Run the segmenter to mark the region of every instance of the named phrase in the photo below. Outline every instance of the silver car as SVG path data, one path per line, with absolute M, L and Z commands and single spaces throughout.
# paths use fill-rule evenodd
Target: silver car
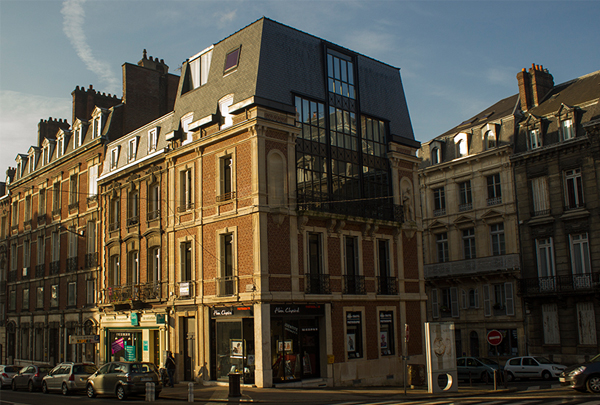
M 130 395 L 143 395 L 146 391 L 146 383 L 155 383 L 155 394 L 157 399 L 163 387 L 156 367 L 153 363 L 145 362 L 118 361 L 105 364 L 92 375 L 88 379 L 86 388 L 88 397 L 92 398 L 99 394 L 103 394 L 116 395 L 119 400 L 124 400 Z
M 19 368 L 15 366 L 9 365 L 0 365 L 0 388 L 3 388 L 7 386 L 10 387 L 12 383 L 12 378 L 19 370 Z
M 63 395 L 67 395 L 75 391 L 85 391 L 88 377 L 97 371 L 97 367 L 93 364 L 85 363 L 81 363 L 65 362 L 67 363 L 62 363 L 53 368 L 43 379 L 42 384 L 42 390 L 45 394 L 51 391 L 61 391 Z
M 507 373 L 507 380 L 512 381 L 516 378 L 541 378 L 545 380 L 556 378 L 565 370 L 566 366 L 554 363 L 543 357 L 539 356 L 525 356 L 523 357 L 517 357 L 509 359 L 505 364 L 504 368 Z

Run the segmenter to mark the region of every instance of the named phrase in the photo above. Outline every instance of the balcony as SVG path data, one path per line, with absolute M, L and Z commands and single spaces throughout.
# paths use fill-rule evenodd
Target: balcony
M 464 204 L 460 204 L 459 207 L 459 212 L 463 212 L 472 210 L 473 208 L 473 204 L 471 203 L 466 203 Z
M 550 215 L 550 209 L 544 209 L 546 210 L 541 210 L 533 211 L 529 214 L 531 214 L 531 217 L 535 217 L 546 216 Z
M 167 284 L 159 281 L 151 281 L 147 283 L 140 285 L 140 299 L 144 301 L 149 300 L 157 300 L 168 297 L 167 296 L 166 292 L 167 291 L 163 292 L 163 288 L 167 286 Z
M 396 277 L 378 276 L 377 279 L 377 295 L 397 295 Z
M 73 211 L 78 209 L 78 203 L 79 205 L 78 201 L 76 201 L 74 202 L 69 204 L 68 207 L 69 211 Z
M 54 261 L 50 263 L 50 275 L 58 275 L 60 271 L 60 261 Z
M 217 196 L 216 201 L 219 202 L 229 201 L 230 200 L 235 199 L 236 195 L 236 192 L 234 191 L 226 193 Z
M 195 282 L 191 280 L 186 281 L 178 282 L 175 285 L 175 294 L 178 299 L 190 299 L 194 298 L 195 294 Z
M 67 258 L 67 272 L 73 272 L 77 271 L 78 257 L 77 256 L 73 257 Z
M 440 209 L 435 209 L 433 212 L 434 217 L 442 216 L 446 215 L 446 209 L 444 208 Z
M 127 226 L 135 226 L 139 224 L 139 216 L 132 216 L 128 218 L 127 219 Z
M 491 206 L 498 205 L 502 203 L 502 197 L 495 197 L 491 198 L 488 198 L 487 201 L 487 206 Z
M 117 222 L 113 222 L 109 224 L 109 232 L 113 232 L 119 230 L 120 226 L 118 220 Z
M 521 294 L 529 296 L 538 295 L 554 295 L 557 293 L 568 293 L 575 294 L 596 291 L 600 288 L 600 273 L 596 272 L 597 273 L 578 274 L 564 275 L 547 277 L 527 278 L 521 280 Z
M 492 256 L 480 258 L 428 264 L 424 266 L 425 278 L 444 277 L 452 277 L 469 275 L 506 270 L 516 269 L 520 268 L 520 258 L 518 254 L 507 254 L 509 255 Z
M 312 211 L 325 212 L 344 215 L 385 220 L 389 221 L 404 222 L 404 213 L 403 206 L 391 203 L 385 200 L 364 201 L 366 200 L 356 201 L 332 202 L 323 203 L 309 199 L 307 196 L 301 195 L 298 199 L 298 209 L 302 214 L 302 211 Z M 321 197 L 326 199 L 326 196 Z
M 184 204 L 178 207 L 177 210 L 180 214 L 181 213 L 194 209 L 194 203 L 186 203 L 188 204 Z
M 225 277 L 217 277 L 217 296 L 232 296 L 237 293 L 236 282 L 237 277 L 233 276 L 229 276 Z
M 581 209 L 585 208 L 585 203 L 581 202 L 573 202 L 569 204 L 564 206 L 564 211 L 567 211 Z
M 37 215 L 37 221 L 38 225 L 42 225 L 46 224 L 46 221 L 47 217 L 45 213 L 42 213 Z
M 344 286 L 343 293 L 346 294 L 357 295 L 361 295 L 366 294 L 365 285 L 365 280 L 364 276 L 360 275 L 343 275 L 344 282 Z
M 129 303 L 141 301 L 160 299 L 167 296 L 166 291 L 162 291 L 166 288 L 166 283 L 156 281 L 152 281 L 144 284 L 130 284 L 119 286 L 114 286 L 106 288 L 103 292 L 104 297 L 103 301 L 104 303 L 117 304 Z
M 89 205 L 93 203 L 98 201 L 98 195 L 87 196 L 87 204 Z
M 91 268 L 96 267 L 98 262 L 97 257 L 98 259 L 98 255 L 97 251 L 92 253 L 87 253 L 85 256 L 85 268 L 87 269 Z
M 43 278 L 45 275 L 45 264 L 37 264 L 35 270 L 35 277 L 38 278 Z
M 148 212 L 147 217 L 147 221 L 150 221 L 160 219 L 160 210 L 155 210 L 157 211 L 152 211 Z
M 319 274 L 305 273 L 305 290 L 306 294 L 330 294 L 330 278 L 329 274 Z
M 56 208 L 52 210 L 52 216 L 60 216 L 61 212 L 60 206 L 59 208 Z

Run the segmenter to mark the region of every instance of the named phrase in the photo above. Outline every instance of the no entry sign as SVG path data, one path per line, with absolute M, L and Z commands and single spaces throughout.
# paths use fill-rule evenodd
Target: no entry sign
M 487 335 L 487 339 L 488 343 L 494 346 L 498 345 L 502 342 L 503 338 L 501 333 L 497 330 L 491 330 Z

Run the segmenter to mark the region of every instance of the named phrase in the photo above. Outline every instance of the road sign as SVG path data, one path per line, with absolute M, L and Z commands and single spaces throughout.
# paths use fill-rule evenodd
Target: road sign
M 405 342 L 407 343 L 409 342 L 410 332 L 409 325 L 407 324 L 405 324 Z
M 491 330 L 487 335 L 487 339 L 488 343 L 494 346 L 497 346 L 502 342 L 503 338 L 502 334 L 497 330 Z
M 99 343 L 100 341 L 100 336 L 98 335 L 70 335 L 69 338 L 69 343 L 72 344 L 76 344 L 95 343 Z

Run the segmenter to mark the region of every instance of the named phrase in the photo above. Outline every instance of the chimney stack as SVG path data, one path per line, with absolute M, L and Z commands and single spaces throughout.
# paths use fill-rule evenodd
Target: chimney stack
M 50 116 L 49 119 L 44 121 L 42 118 L 38 124 L 38 142 L 37 146 L 41 148 L 43 142 L 45 138 L 55 139 L 57 132 L 61 129 L 68 130 L 70 126 L 66 119 L 54 119 Z
M 527 111 L 539 105 L 548 93 L 554 86 L 553 76 L 541 65 L 532 64 L 532 66 L 528 71 L 524 68 L 517 75 L 519 89 L 519 93 L 521 101 L 521 108 L 523 111 Z

